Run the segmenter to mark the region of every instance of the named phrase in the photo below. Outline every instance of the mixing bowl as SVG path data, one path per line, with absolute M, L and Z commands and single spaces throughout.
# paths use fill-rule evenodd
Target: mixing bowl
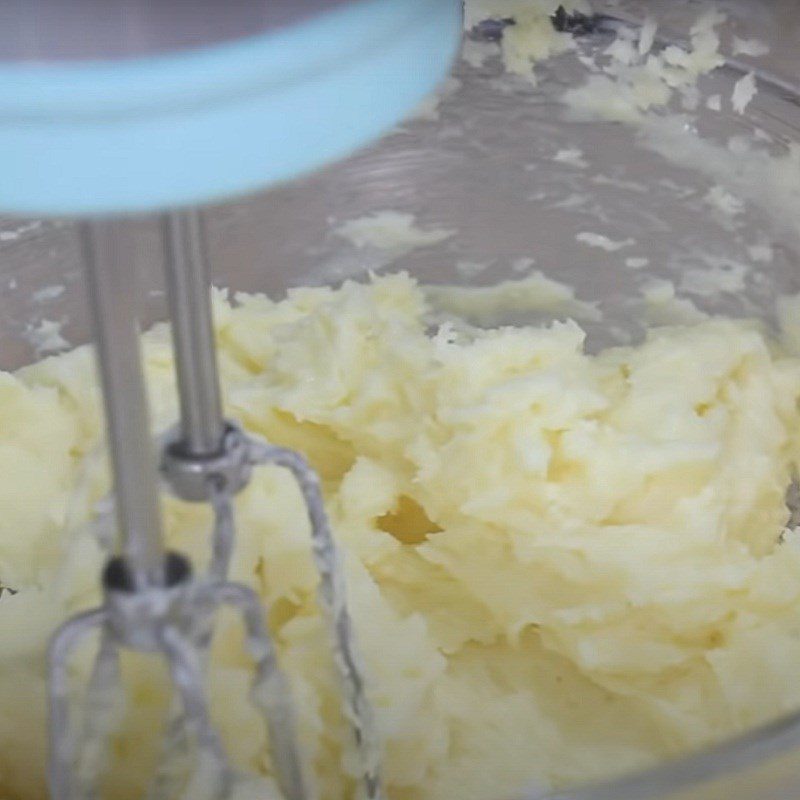
M 365 151 L 340 164 L 269 192 L 206 211 L 215 283 L 246 291 L 279 295 L 289 287 L 364 278 L 369 271 L 406 270 L 430 284 L 491 285 L 536 270 L 575 289 L 576 297 L 603 313 L 582 318 L 590 349 L 639 340 L 647 324 L 702 311 L 774 322 L 776 299 L 800 292 L 799 193 L 783 170 L 771 172 L 766 154 L 779 155 L 800 139 L 800 97 L 793 84 L 798 64 L 796 45 L 800 15 L 794 2 L 721 3 L 730 16 L 728 27 L 739 36 L 768 41 L 772 53 L 760 58 L 740 54 L 700 82 L 700 106 L 660 136 L 644 136 L 632 125 L 578 118 L 559 100 L 564 90 L 583 81 L 586 67 L 570 52 L 537 67 L 538 84 L 506 74 L 496 55 L 481 63 L 459 62 L 439 101 Z M 12 370 L 64 345 L 89 339 L 77 236 L 69 220 L 0 220 L 0 367 Z M 800 796 L 800 714 L 713 749 L 607 785 L 581 788 L 552 796 L 564 800 L 713 800 L 764 800 Z M 595 2 L 596 9 L 609 17 L 594 32 L 579 38 L 579 53 L 598 53 L 612 41 L 617 19 L 638 25 L 648 12 L 660 16 L 660 36 L 681 41 L 698 12 L 696 2 Z M 409 214 L 419 229 L 445 231 L 436 243 L 414 246 L 357 245 L 341 235 L 341 224 L 382 210 Z M 139 222 L 143 318 L 147 324 L 165 317 L 156 225 L 144 218 Z M 759 91 L 745 113 L 707 109 L 704 99 L 717 94 L 728 99 L 735 83 L 751 68 L 757 69 Z M 483 324 L 547 320 L 548 314 L 519 306 L 496 310 Z M 709 204 L 709 193 L 726 200 L 720 189 L 735 191 L 744 204 L 733 213 Z M 700 138 L 710 149 L 686 146 L 686 134 Z M 474 34 L 476 38 L 497 36 L 497 26 Z

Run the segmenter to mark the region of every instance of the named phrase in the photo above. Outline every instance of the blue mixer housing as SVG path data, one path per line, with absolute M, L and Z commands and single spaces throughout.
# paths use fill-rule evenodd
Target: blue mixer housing
M 353 0 L 286 26 L 212 46 L 112 60 L 0 62 L 0 212 L 23 215 L 100 215 L 142 212 L 222 201 L 290 179 L 343 156 L 382 134 L 411 112 L 445 77 L 460 41 L 461 3 L 456 0 Z

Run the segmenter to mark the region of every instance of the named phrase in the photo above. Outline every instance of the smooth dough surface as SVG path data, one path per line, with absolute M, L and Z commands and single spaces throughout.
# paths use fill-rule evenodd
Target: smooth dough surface
M 406 275 L 398 274 L 332 288 L 300 288 L 278 303 L 263 296 L 215 297 L 226 411 L 272 442 L 302 450 L 320 472 L 336 537 L 346 553 L 350 597 L 384 745 L 386 783 L 393 800 L 496 800 L 527 785 L 562 786 L 648 765 L 800 707 L 800 538 L 787 526 L 786 490 L 798 454 L 800 361 L 782 352 L 755 323 L 712 319 L 652 330 L 644 344 L 586 356 L 578 323 L 482 330 L 452 322 L 432 326 L 426 292 Z M 107 492 L 97 388 L 89 348 L 81 348 L 0 377 L 0 582 L 18 592 L 0 597 L 0 797 L 10 800 L 44 799 L 46 637 L 61 619 L 96 602 L 102 540 L 110 531 L 97 507 Z M 265 467 L 237 500 L 239 535 L 232 576 L 255 588 L 266 602 L 296 694 L 304 740 L 326 800 L 354 796 L 335 681 L 317 609 L 304 512 L 290 476 Z M 145 658 L 125 658 L 128 700 L 115 741 L 107 798 L 137 798 L 144 792 L 165 703 L 166 681 L 157 664 Z M 215 645 L 211 691 L 215 715 L 238 765 L 268 774 L 269 766 L 261 724 L 245 699 L 250 672 L 236 624 L 223 617 Z M 156 432 L 174 423 L 176 411 L 168 331 L 161 325 L 143 337 Z M 208 511 L 164 498 L 168 542 L 203 563 L 207 555 Z M 76 660 L 76 686 L 85 683 L 91 652 Z

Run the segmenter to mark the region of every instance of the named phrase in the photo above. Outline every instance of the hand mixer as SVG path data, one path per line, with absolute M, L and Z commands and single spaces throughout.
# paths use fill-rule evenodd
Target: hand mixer
M 228 565 L 235 542 L 233 500 L 259 464 L 274 464 L 293 473 L 306 504 L 314 562 L 320 575 L 319 602 L 328 624 L 342 690 L 344 715 L 353 729 L 362 797 L 382 798 L 378 743 L 346 597 L 342 567 L 326 517 L 318 478 L 299 454 L 257 440 L 222 414 L 209 293 L 210 279 L 198 204 L 225 199 L 287 179 L 344 154 L 381 133 L 413 109 L 446 73 L 458 40 L 461 7 L 457 0 L 306 0 L 193 2 L 19 0 L 4 5 L 0 27 L 0 152 L 5 154 L 0 209 L 11 214 L 79 217 L 113 476 L 118 543 L 102 574 L 103 605 L 71 619 L 54 635 L 50 650 L 50 788 L 55 800 L 97 795 L 96 774 L 78 769 L 77 716 L 69 698 L 69 656 L 89 632 L 99 631 L 100 645 L 86 697 L 101 705 L 103 692 L 117 683 L 121 649 L 160 654 L 167 662 L 177 698 L 164 737 L 163 759 L 152 785 L 152 797 L 168 797 L 177 790 L 168 759 L 193 739 L 206 795 L 229 795 L 236 780 L 210 716 L 203 686 L 215 610 L 232 605 L 242 616 L 255 669 L 253 699 L 265 716 L 276 782 L 285 797 L 296 800 L 313 796 L 295 731 L 292 700 L 265 623 L 261 601 L 248 587 L 227 580 Z M 180 410 L 179 422 L 157 451 L 151 438 L 140 353 L 131 216 L 160 211 Z M 165 551 L 161 528 L 159 472 L 168 489 L 185 501 L 210 503 L 215 514 L 209 573 L 195 576 L 186 555 Z

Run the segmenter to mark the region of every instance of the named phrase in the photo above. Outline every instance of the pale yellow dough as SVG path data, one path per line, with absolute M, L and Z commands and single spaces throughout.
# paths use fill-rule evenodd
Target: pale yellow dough
M 395 800 L 496 800 L 528 784 L 559 786 L 649 765 L 800 706 L 800 540 L 786 525 L 784 495 L 798 451 L 800 360 L 782 354 L 754 323 L 716 320 L 653 330 L 643 345 L 586 356 L 578 324 L 480 331 L 448 323 L 431 335 L 424 291 L 403 274 L 332 289 L 297 289 L 283 302 L 243 295 L 234 309 L 220 293 L 215 300 L 227 412 L 273 442 L 301 449 L 321 473 L 335 534 L 346 555 L 350 597 L 384 745 L 386 784 Z M 98 392 L 88 348 L 80 348 L 0 379 L 0 580 L 19 591 L 0 600 L 0 796 L 5 800 L 45 798 L 44 650 L 49 632 L 65 615 L 96 603 L 102 525 L 89 524 L 109 485 L 99 447 Z M 351 762 L 326 642 L 315 604 L 306 522 L 297 489 L 286 472 L 261 468 L 237 502 L 240 531 L 232 575 L 262 593 L 294 686 L 305 741 L 326 800 L 352 797 Z M 125 675 L 130 697 L 106 797 L 142 797 L 163 712 L 166 682 L 158 665 L 144 658 L 127 658 Z M 244 698 L 250 674 L 236 625 L 224 618 L 216 644 L 211 692 L 216 716 L 238 765 L 257 771 L 269 769 L 261 725 Z M 167 330 L 159 326 L 144 337 L 156 431 L 174 422 L 175 400 Z M 170 546 L 207 558 L 208 511 L 164 498 Z M 76 684 L 84 683 L 91 652 L 77 659 Z

